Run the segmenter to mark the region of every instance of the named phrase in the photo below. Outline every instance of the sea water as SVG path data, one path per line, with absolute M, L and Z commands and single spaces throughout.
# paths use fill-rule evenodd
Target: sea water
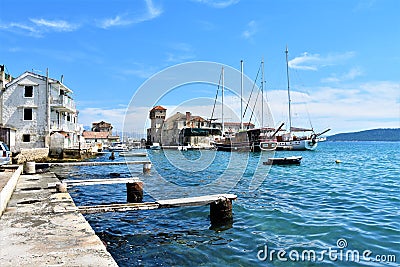
M 148 151 L 153 167 L 150 175 L 142 175 L 142 165 L 94 166 L 69 167 L 57 170 L 64 173 L 67 179 L 109 178 L 111 173 L 119 173 L 121 177 L 138 176 L 144 183 L 145 190 L 144 201 L 218 193 L 233 193 L 239 197 L 233 203 L 233 223 L 219 228 L 210 227 L 209 206 L 164 209 L 141 211 L 89 214 L 85 216 L 97 234 L 107 245 L 108 250 L 120 266 L 367 266 L 400 266 L 400 142 L 321 142 L 316 151 L 277 151 L 274 155 L 270 153 L 250 153 L 206 151 Z M 125 184 L 78 186 L 69 190 L 77 205 L 89 205 L 127 202 Z M 301 165 L 285 166 L 266 166 L 261 163 L 271 156 L 279 157 L 292 156 L 303 156 Z M 108 154 L 92 160 L 99 161 L 109 161 Z M 116 157 L 117 161 L 135 159 Z

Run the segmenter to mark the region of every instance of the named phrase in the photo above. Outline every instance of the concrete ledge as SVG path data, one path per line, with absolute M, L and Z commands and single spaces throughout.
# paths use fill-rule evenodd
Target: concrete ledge
M 11 197 L 18 182 L 18 180 L 22 172 L 23 168 L 22 166 L 18 166 L 11 176 L 11 177 L 3 188 L 0 193 L 0 217 L 1 217 L 6 208 L 9 201 Z
M 69 193 L 58 193 L 53 189 L 48 188 L 48 183 L 60 182 L 54 174 L 50 172 L 30 175 L 21 174 L 14 191 L 0 220 L 0 266 L 20 266 L 106 266 L 117 267 L 116 263 L 100 239 L 93 230 L 82 214 L 78 211 Z

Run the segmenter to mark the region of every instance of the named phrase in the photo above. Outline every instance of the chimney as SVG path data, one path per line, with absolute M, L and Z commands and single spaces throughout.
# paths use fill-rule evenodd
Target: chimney
M 186 126 L 189 126 L 191 118 L 191 112 L 186 112 Z
M 60 82 L 63 83 L 64 77 L 64 75 L 61 75 L 61 79 Z
M 5 67 L 4 65 L 0 65 L 0 89 L 3 90 L 5 89 L 6 80 L 5 79 Z

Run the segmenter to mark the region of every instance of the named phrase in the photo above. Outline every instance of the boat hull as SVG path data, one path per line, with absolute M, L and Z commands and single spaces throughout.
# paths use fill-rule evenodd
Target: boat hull
M 301 162 L 302 157 L 300 156 L 291 156 L 293 157 L 275 158 L 269 158 L 268 161 L 262 163 L 265 165 L 299 165 Z
M 260 143 L 230 143 L 218 144 L 217 142 L 216 146 L 216 150 L 219 151 L 225 151 L 230 152 L 237 151 L 241 152 L 240 151 L 248 152 L 246 151 L 255 152 L 261 152 Z
M 277 146 L 277 142 L 272 140 L 268 141 L 264 141 L 260 142 L 260 149 L 263 151 L 272 151 L 276 150 Z
M 305 140 L 288 141 L 284 142 L 278 142 L 276 150 L 301 150 L 299 151 L 311 150 L 311 151 L 316 149 L 318 144 L 318 142 L 314 140 L 314 141 L 310 139 L 307 139 Z

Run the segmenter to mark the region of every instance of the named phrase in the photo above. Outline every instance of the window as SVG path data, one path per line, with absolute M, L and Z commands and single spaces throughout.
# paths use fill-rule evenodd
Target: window
M 30 134 L 24 134 L 22 137 L 22 141 L 25 142 L 30 142 Z
M 24 97 L 27 97 L 32 98 L 33 96 L 33 86 L 25 86 L 24 95 Z
M 23 111 L 23 118 L 25 121 L 29 121 L 33 120 L 33 112 L 32 108 L 25 108 Z

